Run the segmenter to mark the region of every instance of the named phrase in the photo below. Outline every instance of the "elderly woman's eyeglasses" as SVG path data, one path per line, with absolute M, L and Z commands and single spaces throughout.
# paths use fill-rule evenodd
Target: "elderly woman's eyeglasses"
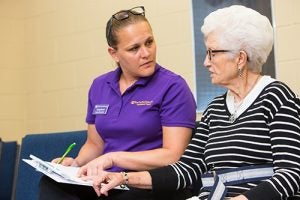
M 120 21 L 127 19 L 130 15 L 128 14 L 130 13 L 134 15 L 141 15 L 145 16 L 145 8 L 142 6 L 139 6 L 132 8 L 128 10 L 122 10 L 112 15 L 112 16 L 109 21 L 109 25 L 107 34 L 107 38 L 111 38 L 111 31 L 113 23 L 113 19 Z M 109 44 L 110 46 L 112 45 L 110 44 Z M 110 42 L 110 39 L 109 40 Z
M 213 56 L 214 56 L 215 53 L 224 52 L 230 52 L 230 50 L 216 50 L 208 49 L 206 52 L 206 56 L 207 54 L 210 61 L 211 61 Z

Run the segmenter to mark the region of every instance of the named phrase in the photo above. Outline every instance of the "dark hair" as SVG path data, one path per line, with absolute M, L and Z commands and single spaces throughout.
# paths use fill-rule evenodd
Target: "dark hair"
M 150 25 L 148 21 L 144 15 L 136 15 L 130 12 L 128 12 L 128 16 L 126 19 L 118 20 L 112 17 L 109 19 L 106 25 L 106 38 L 108 45 L 114 48 L 117 46 L 119 42 L 117 36 L 117 32 L 123 28 L 129 26 L 127 25 L 135 24 L 139 22 L 146 22 Z

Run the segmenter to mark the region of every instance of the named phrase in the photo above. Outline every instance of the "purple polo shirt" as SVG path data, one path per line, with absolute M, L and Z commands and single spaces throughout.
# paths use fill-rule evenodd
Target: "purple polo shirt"
M 149 150 L 162 147 L 162 126 L 175 127 L 183 127 L 194 128 L 196 116 L 196 104 L 193 95 L 184 79 L 178 75 L 162 67 L 157 64 L 155 72 L 152 76 L 139 79 L 121 95 L 119 87 L 119 78 L 122 70 L 119 67 L 114 71 L 109 72 L 96 78 L 93 82 L 89 91 L 89 96 L 86 122 L 89 124 L 95 124 L 97 130 L 104 142 L 104 153 L 119 151 L 129 151 L 131 152 Z M 119 171 L 124 170 L 116 167 L 109 171 Z

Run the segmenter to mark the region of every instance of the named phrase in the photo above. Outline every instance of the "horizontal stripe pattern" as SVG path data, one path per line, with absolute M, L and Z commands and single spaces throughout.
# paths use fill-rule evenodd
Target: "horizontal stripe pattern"
M 174 170 L 178 177 L 177 189 L 191 185 L 200 180 L 200 175 L 211 169 L 218 170 L 230 169 L 248 165 L 273 164 L 275 172 L 273 177 L 267 180 L 283 199 L 295 195 L 299 191 L 300 175 L 300 102 L 298 97 L 282 82 L 276 81 L 265 87 L 254 102 L 232 123 L 228 122 L 230 114 L 226 105 L 226 94 L 215 98 L 209 105 L 205 111 L 201 120 L 196 127 L 196 132 L 191 142 L 179 162 L 169 166 Z M 248 191 L 259 184 L 261 182 L 255 182 L 246 184 L 231 186 L 228 187 L 228 195 L 233 196 Z M 203 198 L 207 197 L 207 191 L 200 190 L 199 198 Z

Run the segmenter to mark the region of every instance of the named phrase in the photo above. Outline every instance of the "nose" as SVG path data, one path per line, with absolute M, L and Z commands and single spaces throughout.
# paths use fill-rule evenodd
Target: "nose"
M 204 63 L 203 61 L 204 68 L 205 66 L 206 68 L 210 66 L 211 62 L 209 59 L 209 55 L 208 57 L 207 53 L 204 59 Z
M 150 49 L 148 47 L 144 46 L 142 47 L 141 48 L 141 56 L 144 57 L 148 57 L 150 54 Z

